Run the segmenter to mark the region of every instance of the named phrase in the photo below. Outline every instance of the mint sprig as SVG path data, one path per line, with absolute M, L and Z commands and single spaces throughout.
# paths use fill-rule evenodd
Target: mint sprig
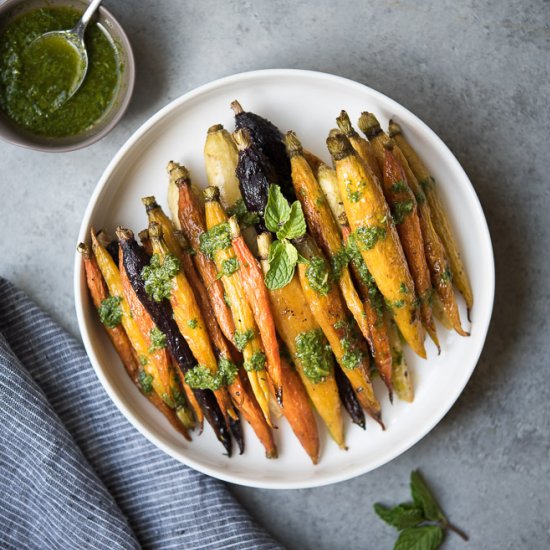
M 265 224 L 268 230 L 276 234 L 277 239 L 271 245 L 268 258 L 269 268 L 265 278 L 266 286 L 271 290 L 282 288 L 290 282 L 294 274 L 296 264 L 300 261 L 304 261 L 290 240 L 304 235 L 306 231 L 306 221 L 299 201 L 294 201 L 291 206 L 283 195 L 278 185 L 272 184 L 269 189 L 267 203 L 264 216 Z
M 436 550 L 441 544 L 447 530 L 453 531 L 466 541 L 468 537 L 465 533 L 450 523 L 425 481 L 417 470 L 411 473 L 410 485 L 413 502 L 406 502 L 390 508 L 377 503 L 373 506 L 375 513 L 385 522 L 400 531 L 398 538 L 394 546 L 394 550 Z

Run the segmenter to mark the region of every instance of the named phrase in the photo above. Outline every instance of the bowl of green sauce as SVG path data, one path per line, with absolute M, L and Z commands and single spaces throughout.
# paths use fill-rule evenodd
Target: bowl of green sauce
M 44 151 L 68 151 L 84 147 L 97 141 L 112 129 L 124 114 L 132 94 L 135 74 L 134 59 L 129 41 L 121 26 L 104 7 L 100 8 L 86 30 L 85 40 L 89 61 L 88 70 L 83 84 L 71 98 L 65 102 L 60 94 L 74 76 L 75 63 L 74 54 L 63 42 L 49 44 L 47 49 L 33 49 L 33 40 L 46 32 L 72 28 L 86 8 L 86 2 L 75 0 L 8 0 L 0 6 L 0 137 L 17 145 Z M 55 96 L 57 104 L 51 101 Z

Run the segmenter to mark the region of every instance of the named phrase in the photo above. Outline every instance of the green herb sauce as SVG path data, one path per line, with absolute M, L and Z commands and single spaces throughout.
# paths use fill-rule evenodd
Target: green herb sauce
M 392 212 L 393 219 L 395 224 L 397 225 L 403 222 L 406 216 L 413 212 L 414 208 L 414 203 L 412 199 L 408 199 L 406 200 L 397 202 L 393 205 Z
M 198 326 L 198 322 L 197 319 L 194 318 L 187 321 L 187 326 L 192 329 L 194 329 Z
M 369 227 L 363 226 L 357 229 L 353 234 L 356 240 L 358 247 L 362 250 L 367 250 L 371 249 L 376 245 L 378 241 L 386 238 L 386 228 L 381 226 L 373 226 Z
M 242 352 L 248 343 L 254 338 L 255 334 L 254 330 L 250 329 L 243 332 L 239 331 L 235 331 L 234 336 L 234 342 L 237 349 Z
M 217 280 L 224 276 L 229 276 L 238 271 L 239 267 L 239 263 L 237 258 L 230 258 L 222 261 L 222 266 L 221 270 L 217 276 Z
M 173 254 L 166 254 L 162 263 L 158 254 L 153 254 L 150 261 L 149 265 L 144 267 L 141 273 L 141 276 L 145 284 L 145 289 L 148 295 L 158 302 L 170 297 L 172 286 L 172 279 L 180 272 L 180 262 Z
M 391 185 L 391 191 L 394 193 L 398 193 L 408 191 L 409 189 L 407 185 L 404 181 L 400 180 Z
M 218 371 L 214 374 L 206 367 L 202 365 L 198 365 L 188 371 L 185 375 L 185 379 L 187 383 L 191 388 L 200 389 L 208 389 L 215 391 L 224 386 L 231 385 L 234 381 L 238 371 L 238 366 L 222 355 L 219 360 L 218 365 Z
M 64 137 L 78 134 L 92 127 L 109 108 L 118 90 L 121 68 L 116 48 L 97 24 L 90 24 L 86 32 L 85 40 L 89 61 L 88 72 L 82 85 L 72 98 L 64 102 L 71 84 L 81 69 L 75 50 L 64 41 L 50 39 L 30 44 L 39 36 L 49 31 L 71 29 L 81 16 L 80 11 L 67 7 L 48 7 L 31 11 L 20 16 L 7 26 L 0 39 L 0 108 L 18 125 L 36 134 L 52 137 Z
M 140 368 L 138 375 L 138 381 L 141 391 L 145 394 L 150 394 L 153 389 L 153 377 L 145 372 L 146 371 Z
M 150 354 L 156 350 L 164 349 L 166 346 L 166 335 L 160 331 L 157 327 L 153 327 L 149 334 L 150 342 L 150 346 L 148 350 Z
M 230 216 L 236 215 L 238 220 L 239 224 L 244 227 L 248 227 L 257 224 L 261 218 L 257 212 L 249 212 L 242 198 L 236 201 L 232 206 L 227 209 L 227 215 Z
M 333 372 L 333 359 L 331 349 L 320 328 L 312 331 L 303 332 L 298 335 L 295 340 L 296 348 L 296 356 L 302 366 L 305 375 L 314 383 L 320 383 Z
M 331 280 L 329 268 L 324 258 L 316 256 L 316 257 L 311 258 L 305 272 L 306 277 L 311 288 L 316 292 L 322 296 L 326 296 L 329 292 L 331 288 Z
M 266 357 L 264 353 L 260 351 L 256 351 L 249 360 L 245 361 L 243 365 L 245 370 L 248 372 L 255 371 L 259 371 L 264 370 L 266 361 Z
M 199 239 L 200 243 L 200 250 L 211 259 L 214 260 L 214 255 L 216 251 L 228 248 L 231 244 L 231 234 L 229 224 L 230 223 L 224 222 L 213 227 L 207 231 L 201 234 Z
M 98 309 L 99 316 L 102 323 L 108 328 L 113 329 L 121 323 L 123 313 L 120 305 L 122 298 L 118 296 L 110 296 L 102 301 Z

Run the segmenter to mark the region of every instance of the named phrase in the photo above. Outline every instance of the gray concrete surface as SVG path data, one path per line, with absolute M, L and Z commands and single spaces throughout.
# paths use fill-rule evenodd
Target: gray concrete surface
M 469 545 L 451 535 L 444 548 L 539 549 L 550 548 L 550 387 L 548 383 L 550 269 L 549 190 L 550 4 L 544 0 L 475 2 L 431 1 L 354 2 L 220 1 L 183 2 L 176 0 L 149 2 L 105 1 L 126 28 L 136 51 L 138 75 L 135 97 L 122 123 L 103 141 L 83 151 L 59 155 L 35 153 L 0 143 L 0 164 L 0 274 L 20 286 L 73 333 L 77 334 L 72 293 L 72 258 L 80 219 L 94 187 L 106 164 L 134 129 L 171 99 L 200 84 L 231 73 L 261 68 L 288 67 L 322 70 L 358 80 L 398 100 L 426 121 L 454 151 L 472 180 L 488 218 L 496 255 L 497 289 L 492 326 L 479 365 L 458 403 L 430 435 L 394 462 L 352 481 L 314 490 L 273 492 L 233 487 L 236 496 L 264 526 L 291 549 L 391 549 L 395 534 L 372 514 L 373 501 L 395 503 L 407 497 L 408 472 L 419 467 L 429 479 L 449 516 L 472 536 Z

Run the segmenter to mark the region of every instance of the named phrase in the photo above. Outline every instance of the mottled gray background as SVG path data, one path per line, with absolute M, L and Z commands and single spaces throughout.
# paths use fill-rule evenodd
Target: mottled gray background
M 472 535 L 468 546 L 455 536 L 449 537 L 445 548 L 537 549 L 550 548 L 550 391 L 548 382 L 549 328 L 549 191 L 550 3 L 543 1 L 400 1 L 204 1 L 160 0 L 156 2 L 105 1 L 121 20 L 135 48 L 138 74 L 135 96 L 126 117 L 107 138 L 83 151 L 58 155 L 40 154 L 0 143 L 1 274 L 23 288 L 69 330 L 77 335 L 72 288 L 72 260 L 80 220 L 96 182 L 115 152 L 141 123 L 170 100 L 200 84 L 225 75 L 253 69 L 293 67 L 325 71 L 358 80 L 396 99 L 426 121 L 453 150 L 472 180 L 489 221 L 496 257 L 497 289 L 492 326 L 479 365 L 458 403 L 430 435 L 392 463 L 354 480 L 314 490 L 272 492 L 234 487 L 234 493 L 262 524 L 291 549 L 391 548 L 395 534 L 372 513 L 372 503 L 380 499 L 391 504 L 407 497 L 409 471 L 420 467 L 435 489 L 450 517 Z

